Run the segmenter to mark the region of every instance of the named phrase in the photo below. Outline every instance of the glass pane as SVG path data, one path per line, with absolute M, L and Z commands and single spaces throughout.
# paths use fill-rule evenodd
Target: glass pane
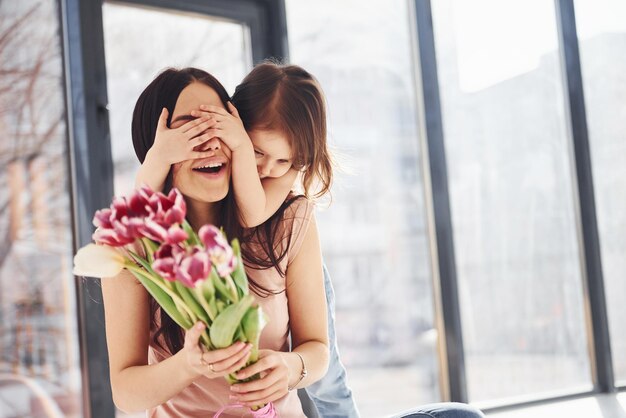
M 619 0 L 576 0 L 575 5 L 587 115 L 594 181 L 597 214 L 601 243 L 601 251 L 606 292 L 615 376 L 621 385 L 626 385 L 626 327 L 626 306 L 623 302 L 623 297 L 626 293 L 626 210 L 626 171 L 623 160 L 626 155 L 626 136 L 624 132 L 624 121 L 626 114 L 626 61 L 625 57 L 626 27 L 626 2 Z
M 0 417 L 81 417 L 81 387 L 75 290 L 72 272 L 72 228 L 68 163 L 68 141 L 65 120 L 63 65 L 57 3 L 53 0 L 0 1 L 0 310 Z
M 158 73 L 168 67 L 198 67 L 211 73 L 223 84 L 230 94 L 251 68 L 248 28 L 244 25 L 198 14 L 179 13 L 171 10 L 147 8 L 105 3 L 103 7 L 103 17 L 109 105 L 113 157 L 115 170 L 115 195 L 127 194 L 134 187 L 134 179 L 139 165 L 133 149 L 130 131 L 133 108 L 141 92 Z
M 331 273 L 337 296 L 336 325 L 340 350 L 357 403 L 364 417 L 379 417 L 439 399 L 436 346 L 437 336 L 434 326 L 430 264 L 420 159 L 414 75 L 408 2 L 401 0 L 386 2 L 356 0 L 337 2 L 329 0 L 312 2 L 287 1 L 288 29 L 291 61 L 303 66 L 319 78 L 328 100 L 330 143 L 337 149 L 342 169 L 338 172 L 333 190 L 333 203 L 327 211 L 317 212 L 325 260 Z
M 563 84 L 561 79 L 554 3 L 541 0 L 506 1 L 490 0 L 463 1 L 441 0 L 432 3 L 449 179 L 450 194 L 467 370 L 468 392 L 471 401 L 500 400 L 510 397 L 545 395 L 555 391 L 591 390 L 584 314 L 574 189 L 564 108 Z

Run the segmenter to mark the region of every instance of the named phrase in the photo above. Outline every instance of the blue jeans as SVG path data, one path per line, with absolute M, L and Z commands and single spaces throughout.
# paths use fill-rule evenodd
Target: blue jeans
M 310 418 L 320 416 L 324 418 L 358 418 L 359 414 L 350 389 L 347 385 L 345 369 L 340 360 L 337 345 L 335 329 L 335 301 L 334 292 L 328 271 L 325 264 L 323 268 L 327 303 L 329 349 L 329 364 L 327 373 L 323 378 L 299 392 L 305 414 Z
M 393 418 L 484 418 L 484 415 L 478 410 L 466 404 L 449 402 L 447 403 L 440 403 L 430 404 L 410 410 L 394 416 Z

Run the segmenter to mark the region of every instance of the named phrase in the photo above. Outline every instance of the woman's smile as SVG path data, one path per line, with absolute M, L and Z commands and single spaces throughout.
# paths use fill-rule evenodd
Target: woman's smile
M 223 156 L 216 156 L 198 160 L 193 164 L 192 169 L 197 174 L 207 178 L 213 179 L 217 179 L 223 176 L 226 176 L 229 162 L 227 158 Z

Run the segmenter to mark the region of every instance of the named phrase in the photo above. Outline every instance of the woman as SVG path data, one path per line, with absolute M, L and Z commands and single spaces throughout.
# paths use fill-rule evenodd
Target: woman
M 263 379 L 229 387 L 223 376 L 239 369 L 247 361 L 249 346 L 236 344 L 225 349 L 205 352 L 197 345 L 202 328 L 196 327 L 185 334 L 164 314 L 159 311 L 143 287 L 129 274 L 123 273 L 112 280 L 102 281 L 113 396 L 116 406 L 125 411 L 148 410 L 152 417 L 205 416 L 230 403 L 241 403 L 250 407 L 272 401 L 281 417 L 304 417 L 296 392 L 291 389 L 307 386 L 321 378 L 326 372 L 328 357 L 326 308 L 319 241 L 311 204 L 306 199 L 290 197 L 276 214 L 258 229 L 243 232 L 238 226 L 238 216 L 230 188 L 230 151 L 214 137 L 206 145 L 213 150 L 213 155 L 199 160 L 189 160 L 175 165 L 167 180 L 186 197 L 188 221 L 195 230 L 208 222 L 224 227 L 229 237 L 241 238 L 248 272 L 259 303 L 271 318 L 262 335 L 260 361 L 237 374 L 242 379 L 261 371 Z M 188 122 L 192 110 L 197 110 L 203 103 L 225 108 L 228 96 L 223 87 L 210 75 L 199 70 L 189 69 L 181 71 L 167 71 L 158 76 L 145 90 L 138 101 L 133 119 L 133 140 L 137 155 L 142 161 L 151 146 L 161 108 L 166 107 L 171 115 L 169 125 L 174 128 Z M 200 168 L 214 163 L 222 165 L 218 171 L 206 172 Z M 221 416 L 242 416 L 243 412 L 227 412 Z M 289 332 L 292 340 L 292 352 L 287 352 Z

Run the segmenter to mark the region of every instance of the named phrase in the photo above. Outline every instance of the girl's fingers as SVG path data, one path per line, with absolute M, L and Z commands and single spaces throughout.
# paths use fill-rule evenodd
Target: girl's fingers
M 177 128 L 181 133 L 186 133 L 195 128 L 199 125 L 203 124 L 210 120 L 211 120 L 211 116 L 207 116 L 203 117 L 200 117 L 189 121 L 182 125 L 181 127 Z
M 201 334 L 205 328 L 205 324 L 199 321 L 190 329 L 191 330 L 186 331 L 184 341 L 184 347 L 190 349 L 196 349 L 200 350 L 198 345 Z
M 221 121 L 223 120 L 223 116 L 212 112 L 199 110 L 194 110 L 190 112 L 190 115 L 199 118 L 212 118 L 217 121 Z
M 218 114 L 224 116 L 228 116 L 230 115 L 224 108 L 216 106 L 210 105 L 200 105 L 200 110 Z
M 187 160 L 192 159 L 197 159 L 213 157 L 216 156 L 215 151 L 211 150 L 207 151 L 193 151 L 188 155 Z
M 227 104 L 228 109 L 232 115 L 240 119 L 240 118 L 239 114 L 236 108 L 230 100 Z
M 220 129 L 214 128 L 210 128 L 201 135 L 188 140 L 188 144 L 190 148 L 194 148 L 198 146 L 203 144 L 219 135 Z
M 190 139 L 199 135 L 205 131 L 206 130 L 212 127 L 216 122 L 211 119 L 207 119 L 209 120 L 205 120 L 192 128 L 186 131 L 184 134 L 187 139 Z
M 162 130 L 167 129 L 167 120 L 169 112 L 168 112 L 167 108 L 164 107 L 159 117 L 157 128 L 158 130 Z

